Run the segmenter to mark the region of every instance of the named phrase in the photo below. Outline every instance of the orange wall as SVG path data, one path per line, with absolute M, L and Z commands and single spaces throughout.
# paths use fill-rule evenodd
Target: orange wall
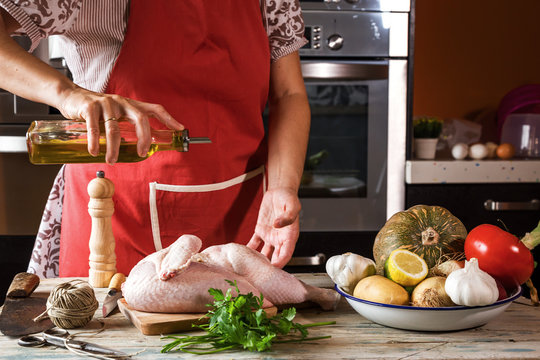
M 496 109 L 501 98 L 510 90 L 521 85 L 531 83 L 540 83 L 540 0 L 517 0 L 511 1 L 491 0 L 416 0 L 416 10 L 413 115 L 436 115 L 446 118 L 458 117 L 463 118 L 469 113 L 485 109 Z

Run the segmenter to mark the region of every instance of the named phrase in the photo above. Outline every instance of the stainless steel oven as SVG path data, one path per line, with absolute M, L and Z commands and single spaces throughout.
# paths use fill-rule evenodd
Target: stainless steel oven
M 411 55 L 409 50 L 411 43 L 412 4 L 410 0 L 311 0 L 300 2 L 306 28 L 305 35 L 309 42 L 300 51 L 302 69 L 312 114 L 312 119 L 306 164 L 299 194 L 302 203 L 301 222 L 301 233 L 293 259 L 290 264 L 292 270 L 310 270 L 300 265 L 316 265 L 311 270 L 324 271 L 324 261 L 331 255 L 347 251 L 355 251 L 370 257 L 374 237 L 390 215 L 404 209 L 405 199 L 404 175 L 408 110 L 410 106 L 409 96 Z
M 308 148 L 308 159 L 300 192 L 303 205 L 301 227 L 303 231 L 376 231 L 384 224 L 388 216 L 404 207 L 404 178 L 405 146 L 407 117 L 408 51 L 410 2 L 404 1 L 391 1 L 395 7 L 384 1 L 351 1 L 301 1 L 306 29 L 307 45 L 300 50 L 303 73 L 312 113 L 312 124 Z

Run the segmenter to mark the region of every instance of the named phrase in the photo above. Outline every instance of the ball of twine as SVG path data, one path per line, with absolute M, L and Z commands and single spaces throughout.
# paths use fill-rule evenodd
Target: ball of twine
M 93 317 L 95 312 L 99 305 L 92 287 L 88 282 L 80 280 L 75 280 L 57 285 L 52 291 L 47 301 L 47 310 L 34 320 L 39 321 L 42 316 L 48 316 L 55 326 L 65 329 L 68 329 L 85 326 Z

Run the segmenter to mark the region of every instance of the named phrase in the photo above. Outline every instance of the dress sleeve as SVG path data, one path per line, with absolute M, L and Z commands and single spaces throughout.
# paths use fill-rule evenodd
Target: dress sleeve
M 64 33 L 74 22 L 80 8 L 80 4 L 82 0 L 64 0 L 60 1 L 54 0 L 0 0 L 0 6 L 10 14 L 21 26 L 16 32 L 17 35 L 27 35 L 32 42 L 30 52 L 39 44 L 40 40 L 50 35 L 55 35 Z
M 304 22 L 302 16 L 299 0 L 264 0 L 264 7 L 263 15 L 266 15 L 265 24 L 269 39 L 270 44 L 271 56 L 272 62 L 299 49 L 308 42 L 304 36 Z

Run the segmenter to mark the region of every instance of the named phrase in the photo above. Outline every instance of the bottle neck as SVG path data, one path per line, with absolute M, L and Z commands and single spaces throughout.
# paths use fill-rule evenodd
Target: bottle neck
M 149 150 L 148 155 L 149 156 L 158 151 L 176 150 L 182 152 L 187 151 L 186 144 L 187 138 L 186 134 L 187 130 L 180 131 L 170 130 L 152 130 L 152 143 Z

